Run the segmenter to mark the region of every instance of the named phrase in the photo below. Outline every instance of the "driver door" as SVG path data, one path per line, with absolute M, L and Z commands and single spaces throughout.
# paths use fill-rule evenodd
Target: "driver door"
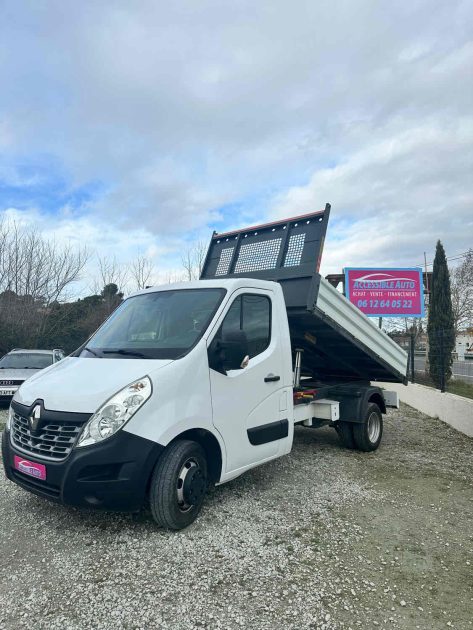
M 227 459 L 226 474 L 237 472 L 278 455 L 287 444 L 288 436 L 287 412 L 279 411 L 286 406 L 281 403 L 285 396 L 283 388 L 281 350 L 278 341 L 278 320 L 273 315 L 271 291 L 259 291 L 241 290 L 236 293 L 208 347 L 210 380 L 213 412 L 213 423 L 223 438 L 226 448 Z M 231 339 L 232 365 L 225 361 L 225 341 Z M 241 358 L 235 361 L 235 356 L 239 356 L 233 340 L 244 337 L 244 342 L 240 350 Z M 215 359 L 216 353 L 220 360 Z

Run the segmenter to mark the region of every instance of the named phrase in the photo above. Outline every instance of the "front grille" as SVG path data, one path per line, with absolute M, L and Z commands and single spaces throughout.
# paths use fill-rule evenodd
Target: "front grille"
M 67 457 L 71 451 L 73 446 L 77 439 L 83 425 L 83 421 L 55 422 L 49 422 L 40 428 L 37 435 L 33 435 L 30 430 L 27 418 L 15 413 L 13 417 L 11 435 L 13 444 L 20 448 L 24 451 L 35 455 L 39 455 L 54 460 L 61 460 Z
M 0 386 L 17 386 L 22 384 L 23 382 L 23 380 L 0 380 Z

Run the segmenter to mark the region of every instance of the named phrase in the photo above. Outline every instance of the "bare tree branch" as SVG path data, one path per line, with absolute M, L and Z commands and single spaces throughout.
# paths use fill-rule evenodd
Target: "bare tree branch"
M 207 244 L 203 241 L 197 241 L 188 247 L 183 253 L 181 257 L 181 261 L 185 274 L 185 278 L 190 281 L 199 279 L 201 274 L 207 249 Z
M 87 248 L 74 248 L 70 245 L 60 246 L 53 240 L 46 240 L 36 228 L 26 228 L 14 222 L 2 221 L 0 225 L 0 332 L 4 339 L 19 339 L 33 344 L 40 334 L 52 304 L 62 299 L 73 283 L 79 279 L 89 256 Z
M 155 273 L 153 263 L 149 259 L 144 256 L 138 256 L 131 264 L 130 271 L 130 275 L 134 285 L 133 289 L 140 290 L 151 284 L 151 280 Z
M 463 261 L 459 266 L 450 271 L 452 302 L 452 306 L 454 315 L 455 329 L 457 333 L 464 327 L 473 325 L 473 249 L 470 249 Z
M 95 283 L 95 291 L 97 294 L 101 292 L 105 286 L 112 284 L 116 285 L 119 291 L 123 291 L 125 289 L 129 275 L 129 270 L 124 266 L 117 262 L 115 255 L 113 258 L 97 256 L 98 266 L 98 278 Z

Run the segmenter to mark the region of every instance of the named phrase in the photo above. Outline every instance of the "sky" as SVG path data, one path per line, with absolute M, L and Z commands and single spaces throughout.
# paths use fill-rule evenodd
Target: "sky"
M 0 0 L 0 218 L 33 226 L 60 242 L 87 245 L 92 255 L 78 292 L 85 291 L 97 257 L 114 257 L 124 266 L 142 254 L 154 262 L 158 281 L 180 270 L 182 253 L 193 241 L 209 239 L 213 230 L 221 231 L 318 210 L 330 201 L 332 209 L 321 273 L 340 272 L 346 266 L 414 266 L 433 259 L 436 240 L 441 239 L 450 258 L 473 247 L 473 4 L 469 1 L 431 2 L 275 0 L 219 2 L 213 0 L 147 1 L 133 2 Z

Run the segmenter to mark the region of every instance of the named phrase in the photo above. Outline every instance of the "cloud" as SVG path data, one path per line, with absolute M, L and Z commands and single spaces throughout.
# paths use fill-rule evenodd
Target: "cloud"
M 472 4 L 459 0 L 434 6 L 426 0 L 413 3 L 361 2 L 316 3 L 305 0 L 219 3 L 215 0 L 125 3 L 91 2 L 71 3 L 3 2 L 0 29 L 0 83 L 4 87 L 0 101 L 0 214 L 10 207 L 34 214 L 47 231 L 57 223 L 61 239 L 79 234 L 94 246 L 112 251 L 115 242 L 125 262 L 139 249 L 162 252 L 160 264 L 178 267 L 182 240 L 203 237 L 213 231 L 323 206 L 326 200 L 334 204 L 325 255 L 326 270 L 336 270 L 347 264 L 398 264 L 416 262 L 440 235 L 451 253 L 465 250 L 471 233 L 471 176 L 473 91 L 468 84 L 473 48 L 468 27 L 473 17 Z
M 87 248 L 89 256 L 88 262 L 79 280 L 72 289 L 70 295 L 77 297 L 101 289 L 99 267 L 99 259 L 104 259 L 110 262 L 115 261 L 122 277 L 126 275 L 126 285 L 121 287 L 128 292 L 135 289 L 130 272 L 132 263 L 139 257 L 146 256 L 155 268 L 151 280 L 153 284 L 166 283 L 171 278 L 179 278 L 182 273 L 180 266 L 180 258 L 175 259 L 168 254 L 182 251 L 186 244 L 173 239 L 161 243 L 157 242 L 155 235 L 150 231 L 138 226 L 133 229 L 124 230 L 114 226 L 99 217 L 85 216 L 78 216 L 68 207 L 64 207 L 54 216 L 34 208 L 25 209 L 7 208 L 0 216 L 5 222 L 26 228 L 38 230 L 46 238 L 57 243 L 59 247 L 72 245 L 77 248 Z
M 286 216 L 303 213 L 322 206 L 322 200 L 330 200 L 333 205 L 333 222 L 329 227 L 324 263 L 328 271 L 335 272 L 344 266 L 361 265 L 412 265 L 422 262 L 424 251 L 431 252 L 438 238 L 442 239 L 452 255 L 466 250 L 472 245 L 473 215 L 473 192 L 465 186 L 473 167 L 473 121 L 465 118 L 453 121 L 444 120 L 442 127 L 436 118 L 407 129 L 404 121 L 398 121 L 398 131 L 380 132 L 362 148 L 334 167 L 318 170 L 306 185 L 291 188 L 274 201 L 273 216 Z

